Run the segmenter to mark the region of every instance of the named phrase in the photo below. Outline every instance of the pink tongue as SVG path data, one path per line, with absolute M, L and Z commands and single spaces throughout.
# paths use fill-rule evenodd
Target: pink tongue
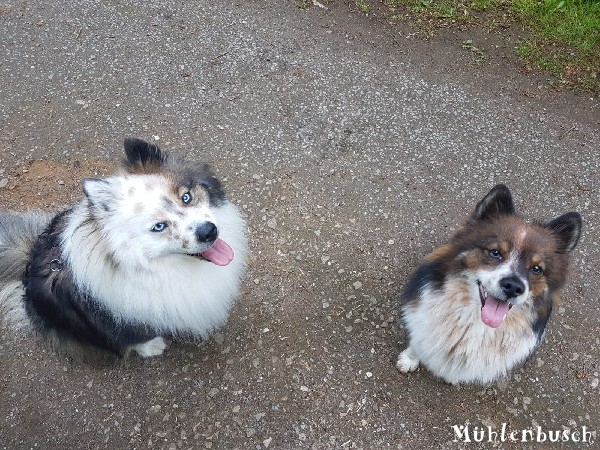
M 490 296 L 485 299 L 485 304 L 481 311 L 482 321 L 487 325 L 493 328 L 497 328 L 502 324 L 503 320 L 509 309 L 509 302 L 502 301 Z
M 202 257 L 216 265 L 222 266 L 226 266 L 233 260 L 234 256 L 233 250 L 226 242 L 219 238 L 217 238 L 213 244 L 208 249 L 201 253 Z

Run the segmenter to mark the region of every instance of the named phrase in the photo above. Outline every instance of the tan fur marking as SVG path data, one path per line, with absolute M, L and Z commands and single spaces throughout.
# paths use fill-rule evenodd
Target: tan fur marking
M 543 268 L 544 268 L 544 263 L 541 256 L 534 254 L 531 258 L 531 266 L 537 265 Z
M 483 257 L 482 253 L 478 250 L 470 250 L 464 259 L 466 266 L 472 269 L 481 268 L 484 264 Z
M 505 241 L 502 241 L 497 244 L 498 251 L 499 249 L 501 253 L 503 257 L 503 258 L 507 259 L 509 256 L 511 248 L 509 243 Z
M 537 297 L 543 295 L 547 287 L 546 281 L 544 276 L 532 275 L 530 277 L 530 289 L 533 296 Z
M 452 245 L 450 244 L 446 244 L 435 249 L 425 257 L 426 262 L 427 261 L 431 261 L 445 258 L 452 254 L 454 250 Z

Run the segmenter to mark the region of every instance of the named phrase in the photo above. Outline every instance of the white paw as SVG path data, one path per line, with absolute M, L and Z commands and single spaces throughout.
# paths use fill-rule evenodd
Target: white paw
M 399 371 L 403 373 L 411 372 L 417 369 L 419 364 L 419 360 L 413 355 L 409 348 L 405 349 L 399 356 L 397 361 L 396 366 Z
M 158 356 L 162 354 L 167 347 L 166 343 L 162 337 L 156 337 L 149 341 L 139 344 L 130 347 L 137 352 L 140 356 L 145 358 L 148 357 Z

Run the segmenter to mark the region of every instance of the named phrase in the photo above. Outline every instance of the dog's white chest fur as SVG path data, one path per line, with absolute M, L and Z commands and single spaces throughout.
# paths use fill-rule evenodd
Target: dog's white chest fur
M 481 306 L 475 288 L 469 288 L 467 280 L 457 280 L 445 285 L 443 290 L 434 291 L 428 285 L 422 292 L 419 300 L 405 305 L 402 312 L 409 333 L 410 345 L 400 356 L 397 365 L 402 372 L 414 371 L 420 362 L 433 373 L 451 384 L 473 382 L 485 384 L 507 375 L 510 369 L 525 359 L 537 344 L 538 340 L 531 326 L 533 311 L 529 314 L 508 314 L 503 325 L 494 329 L 484 324 L 481 319 Z M 529 308 L 525 304 L 514 308 Z
M 147 267 L 131 269 L 120 266 L 115 267 L 114 262 L 102 250 L 102 244 L 95 247 L 86 241 L 93 237 L 81 224 L 86 218 L 86 214 L 76 214 L 63 234 L 65 243 L 64 254 L 68 260 L 76 281 L 84 291 L 89 293 L 117 319 L 146 325 L 164 334 L 180 334 L 206 337 L 217 327 L 225 322 L 234 299 L 238 296 L 240 283 L 244 273 L 247 248 L 244 223 L 235 206 L 228 202 L 213 210 L 220 227 L 220 237 L 229 243 L 234 252 L 234 259 L 229 265 L 222 267 L 196 258 L 181 254 L 166 255 Z M 94 248 L 94 252 L 85 252 L 86 248 Z

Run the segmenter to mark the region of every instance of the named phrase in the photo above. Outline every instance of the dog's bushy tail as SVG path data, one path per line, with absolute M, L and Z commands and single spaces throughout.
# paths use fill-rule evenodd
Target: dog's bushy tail
M 35 242 L 40 234 L 45 230 L 51 219 L 50 215 L 41 211 L 31 211 L 22 213 L 12 212 L 6 212 L 0 213 L 0 283 L 5 283 L 13 281 L 20 281 L 24 273 L 29 254 Z
M 26 322 L 22 302 L 23 288 L 21 280 L 25 271 L 30 252 L 39 235 L 43 232 L 49 223 L 52 216 L 39 210 L 21 213 L 9 212 L 0 212 L 0 323 L 4 322 L 9 325 L 18 328 Z

